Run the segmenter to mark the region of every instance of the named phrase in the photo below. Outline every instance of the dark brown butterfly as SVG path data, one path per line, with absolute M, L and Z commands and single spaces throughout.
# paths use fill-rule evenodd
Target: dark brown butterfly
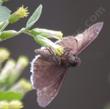
M 72 36 L 64 37 L 61 41 L 55 42 L 58 44 L 64 47 L 65 52 L 63 56 L 59 57 L 52 55 L 47 48 L 39 49 L 36 50 L 36 51 L 38 55 L 33 60 L 31 64 L 31 73 L 32 71 L 31 79 L 33 86 L 37 91 L 37 101 L 40 107 L 46 107 L 49 103 L 53 102 L 52 101 L 57 95 L 60 89 L 60 87 L 62 84 L 64 77 L 70 66 L 76 66 L 79 62 L 78 54 L 82 52 L 92 41 L 96 39 L 96 38 L 100 32 L 103 26 L 103 22 L 100 22 L 93 25 L 87 29 L 82 33 L 75 36 L 76 37 Z

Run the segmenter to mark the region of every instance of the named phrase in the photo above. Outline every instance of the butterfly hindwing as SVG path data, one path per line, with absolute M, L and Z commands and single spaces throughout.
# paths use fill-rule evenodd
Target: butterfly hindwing
M 37 90 L 37 100 L 38 104 L 42 107 L 45 107 L 55 98 L 59 91 L 61 83 L 62 83 L 64 76 L 67 70 L 67 68 L 66 67 L 62 67 L 57 64 L 54 62 L 49 62 L 44 59 L 40 56 L 37 56 L 32 63 L 32 69 L 31 69 L 33 73 L 32 76 L 31 80 L 35 89 Z

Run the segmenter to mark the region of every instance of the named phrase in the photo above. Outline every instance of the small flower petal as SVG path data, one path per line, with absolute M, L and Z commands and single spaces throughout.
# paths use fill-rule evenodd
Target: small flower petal
M 17 11 L 16 11 L 13 13 L 11 15 L 9 19 L 9 23 L 13 24 L 14 23 L 15 23 L 20 20 L 20 19 L 28 16 L 29 12 L 28 13 L 28 8 L 26 7 L 25 9 L 24 6 L 22 6 L 18 8 Z
M 20 7 L 19 7 L 15 13 L 17 15 L 21 18 L 27 17 L 29 13 L 28 11 L 28 7 L 24 8 L 26 7 L 22 6 Z
M 63 55 L 64 51 L 64 48 L 63 47 L 59 45 L 55 45 L 54 48 L 55 54 L 59 56 Z

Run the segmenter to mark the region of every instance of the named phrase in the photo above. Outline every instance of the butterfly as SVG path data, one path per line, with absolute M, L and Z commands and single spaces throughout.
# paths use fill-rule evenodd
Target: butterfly
M 57 56 L 57 57 L 51 53 L 51 49 L 50 52 L 46 47 L 38 49 L 34 52 L 36 52 L 36 57 L 32 60 L 31 65 L 31 73 L 32 71 L 31 79 L 33 87 L 34 88 L 36 89 L 37 97 L 37 101 L 39 106 L 44 107 L 48 106 L 53 100 L 57 95 L 59 92 L 61 86 L 63 82 L 65 76 L 68 70 L 71 66 L 74 67 L 80 64 L 80 59 L 78 56 L 84 49 L 90 45 L 92 41 L 94 41 L 100 32 L 103 26 L 103 22 L 99 22 L 95 24 L 94 24 L 84 31 L 84 32 L 79 34 L 75 36 L 70 36 L 64 37 L 61 41 L 57 41 L 56 44 L 58 44 L 65 48 L 65 52 L 63 56 Z

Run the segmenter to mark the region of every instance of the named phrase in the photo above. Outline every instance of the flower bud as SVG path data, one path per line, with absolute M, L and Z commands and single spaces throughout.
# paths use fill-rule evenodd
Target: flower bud
M 24 95 L 29 91 L 32 89 L 31 83 L 28 81 L 24 79 L 19 80 L 10 90 L 13 91 L 15 91 L 20 93 Z
M 14 101 L 9 102 L 9 109 L 19 109 L 23 108 L 23 106 L 22 102 L 17 100 L 12 100 Z
M 13 70 L 15 66 L 15 61 L 11 59 L 9 60 L 8 60 L 4 67 L 1 71 L 0 76 L 0 82 L 1 86 L 0 86 L 1 88 L 2 84 L 6 83 L 11 74 L 11 73 Z M 8 84 L 8 83 L 7 82 L 7 84 Z M 5 86 L 4 85 L 4 87 L 5 87 Z
M 56 55 L 61 56 L 64 52 L 63 47 L 54 43 L 50 40 L 45 37 L 44 37 L 40 35 L 35 36 L 37 37 L 33 36 L 36 42 L 40 45 L 47 47 L 51 47 L 53 50 L 55 54 Z
M 39 34 L 47 38 L 54 38 L 60 40 L 62 39 L 63 35 L 64 34 L 60 31 L 56 31 L 47 29 L 35 28 L 33 30 L 32 28 L 32 33 L 35 35 L 39 35 Z
M 8 39 L 13 37 L 17 35 L 19 33 L 17 31 L 13 30 L 8 30 L 6 31 L 0 32 L 0 41 Z
M 17 11 L 16 11 L 10 16 L 9 21 L 11 24 L 15 23 L 21 19 L 22 18 L 27 17 L 29 13 L 27 7 L 25 9 L 24 6 L 22 6 L 18 8 Z
M 2 62 L 9 58 L 10 54 L 10 52 L 5 48 L 0 48 L 0 62 Z
M 29 62 L 28 58 L 25 56 L 20 56 L 18 59 L 16 67 L 18 70 L 24 69 L 28 64 Z
M 8 79 L 8 84 L 12 85 L 18 78 L 21 74 L 22 72 L 28 64 L 29 62 L 28 58 L 25 56 L 20 56 L 18 59 L 14 69 L 12 70 L 11 75 Z

